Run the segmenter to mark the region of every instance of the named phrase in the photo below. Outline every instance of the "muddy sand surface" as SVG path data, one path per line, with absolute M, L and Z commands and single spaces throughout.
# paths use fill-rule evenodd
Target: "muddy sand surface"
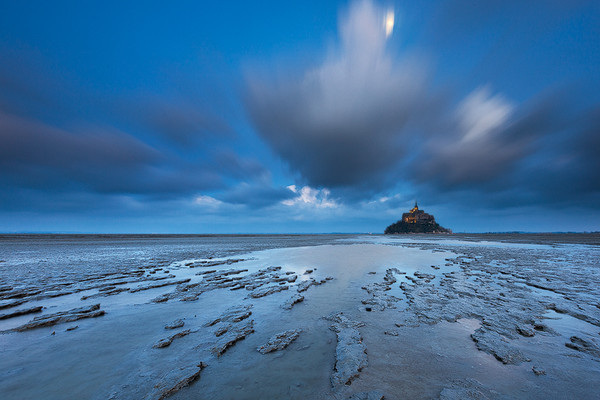
M 600 246 L 586 242 L 547 240 L 496 240 L 492 237 L 421 236 L 399 237 L 367 236 L 325 237 L 291 239 L 283 245 L 257 246 L 236 243 L 234 238 L 219 241 L 220 251 L 194 252 L 192 245 L 180 253 L 156 256 L 146 264 L 131 262 L 119 268 L 78 269 L 68 261 L 47 279 L 24 278 L 21 270 L 29 265 L 22 249 L 18 259 L 1 252 L 3 273 L 0 283 L 0 397 L 4 399 L 191 399 L 407 399 L 594 399 L 600 390 Z

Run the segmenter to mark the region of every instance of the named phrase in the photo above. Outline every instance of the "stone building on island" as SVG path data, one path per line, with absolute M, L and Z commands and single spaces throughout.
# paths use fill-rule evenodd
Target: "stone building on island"
M 402 221 L 408 223 L 431 222 L 435 222 L 434 217 L 430 214 L 426 213 L 418 208 L 416 200 L 414 207 L 407 213 L 403 213 L 402 217 Z
M 419 209 L 417 202 L 416 201 L 414 207 L 408 212 L 403 214 L 401 220 L 387 227 L 384 234 L 413 233 L 451 233 L 451 230 L 441 227 L 435 220 L 434 216 Z

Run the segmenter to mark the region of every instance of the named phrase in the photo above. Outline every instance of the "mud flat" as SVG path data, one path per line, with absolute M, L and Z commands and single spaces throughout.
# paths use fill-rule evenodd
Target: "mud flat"
M 493 241 L 489 239 L 418 236 L 406 237 L 356 236 L 340 238 L 292 238 L 279 248 L 262 249 L 245 238 L 217 242 L 222 248 L 157 257 L 141 265 L 63 274 L 25 284 L 4 274 L 0 284 L 0 350 L 0 397 L 4 399 L 40 398 L 129 399 L 261 399 L 265 398 L 316 399 L 500 399 L 595 398 L 600 390 L 600 246 L 594 244 Z M 18 264 L 2 253 L 3 268 L 18 268 Z M 124 259 L 112 260 L 121 266 Z

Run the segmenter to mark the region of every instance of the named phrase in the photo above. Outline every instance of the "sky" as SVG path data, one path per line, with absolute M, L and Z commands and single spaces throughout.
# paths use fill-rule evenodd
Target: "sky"
M 168 4 L 156 1 L 55 1 L 1 2 L 0 7 L 0 232 L 121 233 L 380 233 L 418 201 L 420 207 L 435 216 L 438 223 L 457 232 L 556 231 L 600 231 L 600 2 L 592 1 L 447 0 L 443 1 L 289 1 L 180 1 Z

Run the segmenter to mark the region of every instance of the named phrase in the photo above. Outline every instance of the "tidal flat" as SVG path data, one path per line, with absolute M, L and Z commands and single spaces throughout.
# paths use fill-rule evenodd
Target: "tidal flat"
M 0 235 L 0 399 L 421 399 L 593 399 L 600 393 L 600 235 L 521 235 L 307 235 L 186 236 Z

